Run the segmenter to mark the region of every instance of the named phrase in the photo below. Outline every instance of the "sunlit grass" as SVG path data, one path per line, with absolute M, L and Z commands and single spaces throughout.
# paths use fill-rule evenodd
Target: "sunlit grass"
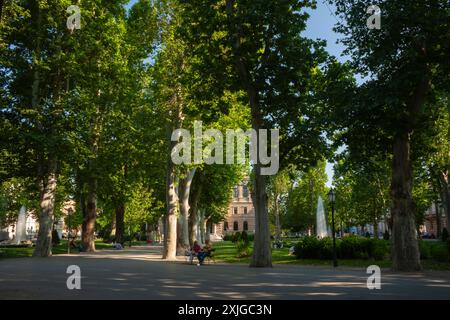
M 34 251 L 34 247 L 0 247 L 0 259 L 9 258 L 16 258 L 31 257 Z M 53 255 L 63 254 L 67 254 L 67 240 L 61 240 L 59 245 L 53 246 L 52 251 Z M 104 242 L 100 239 L 95 241 L 96 250 L 112 249 L 112 245 Z M 144 245 L 147 243 L 144 241 L 132 241 L 131 244 L 133 246 L 139 246 Z M 73 248 L 69 251 L 72 253 L 77 253 L 80 251 L 77 249 L 73 249 Z M 129 243 L 125 242 L 125 247 L 128 247 Z
M 310 259 L 298 259 L 294 256 L 289 254 L 289 248 L 285 247 L 281 249 L 272 249 L 272 258 L 273 264 L 299 265 L 320 266 L 332 266 L 332 260 Z M 251 255 L 247 257 L 238 257 L 237 247 L 230 241 L 214 243 L 215 252 L 214 257 L 216 262 L 249 264 L 251 259 Z M 365 268 L 371 265 L 377 265 L 383 268 L 390 268 L 392 263 L 388 260 L 377 261 L 369 259 L 338 259 L 339 266 Z M 11 258 L 17 258 L 30 257 L 33 255 L 34 247 L 28 247 L 18 248 L 12 247 L 8 248 L 0 247 L 0 259 Z M 426 259 L 421 261 L 424 270 L 450 270 L 450 263 L 440 262 L 430 259 Z M 62 240 L 58 246 L 53 247 L 52 251 L 54 255 L 63 254 L 67 253 L 67 240 Z M 111 244 L 104 243 L 102 240 L 96 240 L 96 250 L 112 249 Z M 131 246 L 137 246 L 146 245 L 145 241 L 133 241 Z M 78 253 L 78 250 L 71 249 L 71 253 Z M 128 246 L 128 242 L 124 245 Z M 251 249 L 254 247 L 251 244 Z
M 320 266 L 332 266 L 332 260 L 312 259 L 298 259 L 293 255 L 289 255 L 289 250 L 288 246 L 281 249 L 272 249 L 272 260 L 273 264 L 305 265 Z M 228 263 L 238 263 L 249 264 L 252 257 L 239 258 L 237 257 L 238 253 L 235 245 L 229 241 L 224 241 L 213 244 L 216 249 L 215 256 L 216 261 Z M 338 265 L 340 266 L 366 268 L 371 265 L 377 265 L 382 268 L 391 268 L 391 261 L 387 260 L 359 259 L 338 259 Z M 450 264 L 427 259 L 428 260 L 422 260 L 422 265 L 425 270 L 450 270 Z

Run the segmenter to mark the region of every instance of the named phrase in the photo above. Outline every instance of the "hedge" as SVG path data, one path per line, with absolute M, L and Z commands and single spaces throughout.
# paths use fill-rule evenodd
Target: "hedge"
M 369 238 L 351 235 L 340 239 L 336 239 L 336 248 L 337 258 L 342 259 L 367 259 L 382 260 L 388 258 L 390 254 L 390 242 L 386 240 Z M 333 247 L 332 238 L 328 237 L 320 239 L 314 236 L 306 236 L 301 238 L 295 246 L 295 254 L 298 259 L 332 259 L 333 255 Z M 445 242 L 437 241 L 419 241 L 419 246 L 421 259 L 434 259 L 441 262 L 450 261 L 450 239 Z

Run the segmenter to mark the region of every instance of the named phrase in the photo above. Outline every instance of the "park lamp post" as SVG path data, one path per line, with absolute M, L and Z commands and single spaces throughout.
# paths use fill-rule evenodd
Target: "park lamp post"
M 67 212 L 68 216 L 68 223 L 67 227 L 68 231 L 67 235 L 68 245 L 67 251 L 69 255 L 70 253 L 70 246 L 71 230 L 70 226 L 71 224 L 71 220 L 72 208 L 68 208 Z
M 331 203 L 332 215 L 332 227 L 333 247 L 333 266 L 336 267 L 338 266 L 337 260 L 336 249 L 335 229 L 334 212 L 335 196 L 335 192 L 333 188 L 332 187 L 330 191 L 328 194 L 328 198 L 330 205 Z

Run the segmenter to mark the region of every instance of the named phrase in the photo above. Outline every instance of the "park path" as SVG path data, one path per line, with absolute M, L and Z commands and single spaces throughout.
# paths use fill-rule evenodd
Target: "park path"
M 369 290 L 366 285 L 367 277 L 366 270 L 355 268 L 339 268 L 290 265 L 277 265 L 273 268 L 252 268 L 239 264 L 212 264 L 200 267 L 187 264 L 184 258 L 169 262 L 161 260 L 161 248 L 156 246 L 126 248 L 122 251 L 103 250 L 92 254 L 59 255 L 48 258 L 28 258 L 0 260 L 0 299 L 180 299 L 290 299 L 450 299 L 450 272 L 442 271 L 418 273 L 395 274 L 383 269 L 381 277 L 382 286 L 381 290 Z M 69 265 L 78 265 L 81 270 L 81 290 L 68 290 L 66 284 L 67 276 L 66 270 Z

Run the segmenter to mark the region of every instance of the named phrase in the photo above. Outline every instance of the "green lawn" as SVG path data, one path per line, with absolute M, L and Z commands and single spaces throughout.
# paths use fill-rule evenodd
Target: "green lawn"
M 285 264 L 304 265 L 327 266 L 332 266 L 332 260 L 308 259 L 296 259 L 296 257 L 289 254 L 289 247 L 285 247 L 281 249 L 272 249 L 272 258 L 273 264 Z M 237 257 L 237 250 L 234 244 L 229 241 L 224 241 L 222 242 L 214 243 L 215 252 L 214 255 L 216 261 L 228 263 L 239 263 L 250 264 L 250 257 L 240 258 Z M 389 268 L 392 263 L 388 260 L 377 261 L 369 259 L 365 260 L 361 259 L 342 259 L 337 261 L 340 266 L 355 267 L 363 267 L 365 268 L 371 265 L 377 265 L 383 268 Z M 450 270 L 450 263 L 439 262 L 428 259 L 426 260 L 422 260 L 422 265 L 425 270 Z
M 296 257 L 289 254 L 289 248 L 285 247 L 281 249 L 272 249 L 272 259 L 274 264 L 312 265 L 319 266 L 332 266 L 332 260 L 308 259 L 296 259 Z M 230 241 L 214 243 L 215 252 L 214 257 L 217 262 L 250 264 L 250 257 L 237 258 L 237 250 L 234 244 Z M 384 268 L 389 268 L 391 264 L 389 260 L 375 261 L 376 260 L 350 259 L 340 259 L 338 262 L 340 266 L 355 267 L 366 267 L 374 264 Z M 0 259 L 9 258 L 31 257 L 34 251 L 34 247 L 16 248 L 4 248 L 0 247 Z M 450 270 L 450 263 L 438 262 L 431 259 L 422 260 L 422 265 L 425 270 Z M 67 253 L 67 240 L 62 240 L 60 244 L 52 249 L 54 255 Z M 112 249 L 111 244 L 104 243 L 102 240 L 96 240 L 96 250 Z M 144 241 L 133 241 L 131 246 L 141 246 L 147 243 Z M 71 249 L 71 253 L 75 253 L 79 251 Z
M 15 258 L 30 257 L 33 255 L 34 247 L 0 247 L 0 259 L 7 258 Z M 60 244 L 52 248 L 52 253 L 56 255 L 59 254 L 63 254 L 67 253 L 67 240 L 61 240 Z M 96 240 L 95 245 L 97 250 L 112 249 L 111 244 L 105 243 L 101 240 Z M 147 243 L 144 241 L 132 241 L 132 246 L 141 246 Z M 71 249 L 71 253 L 78 253 L 78 249 Z M 126 242 L 124 246 L 128 247 L 128 242 Z

